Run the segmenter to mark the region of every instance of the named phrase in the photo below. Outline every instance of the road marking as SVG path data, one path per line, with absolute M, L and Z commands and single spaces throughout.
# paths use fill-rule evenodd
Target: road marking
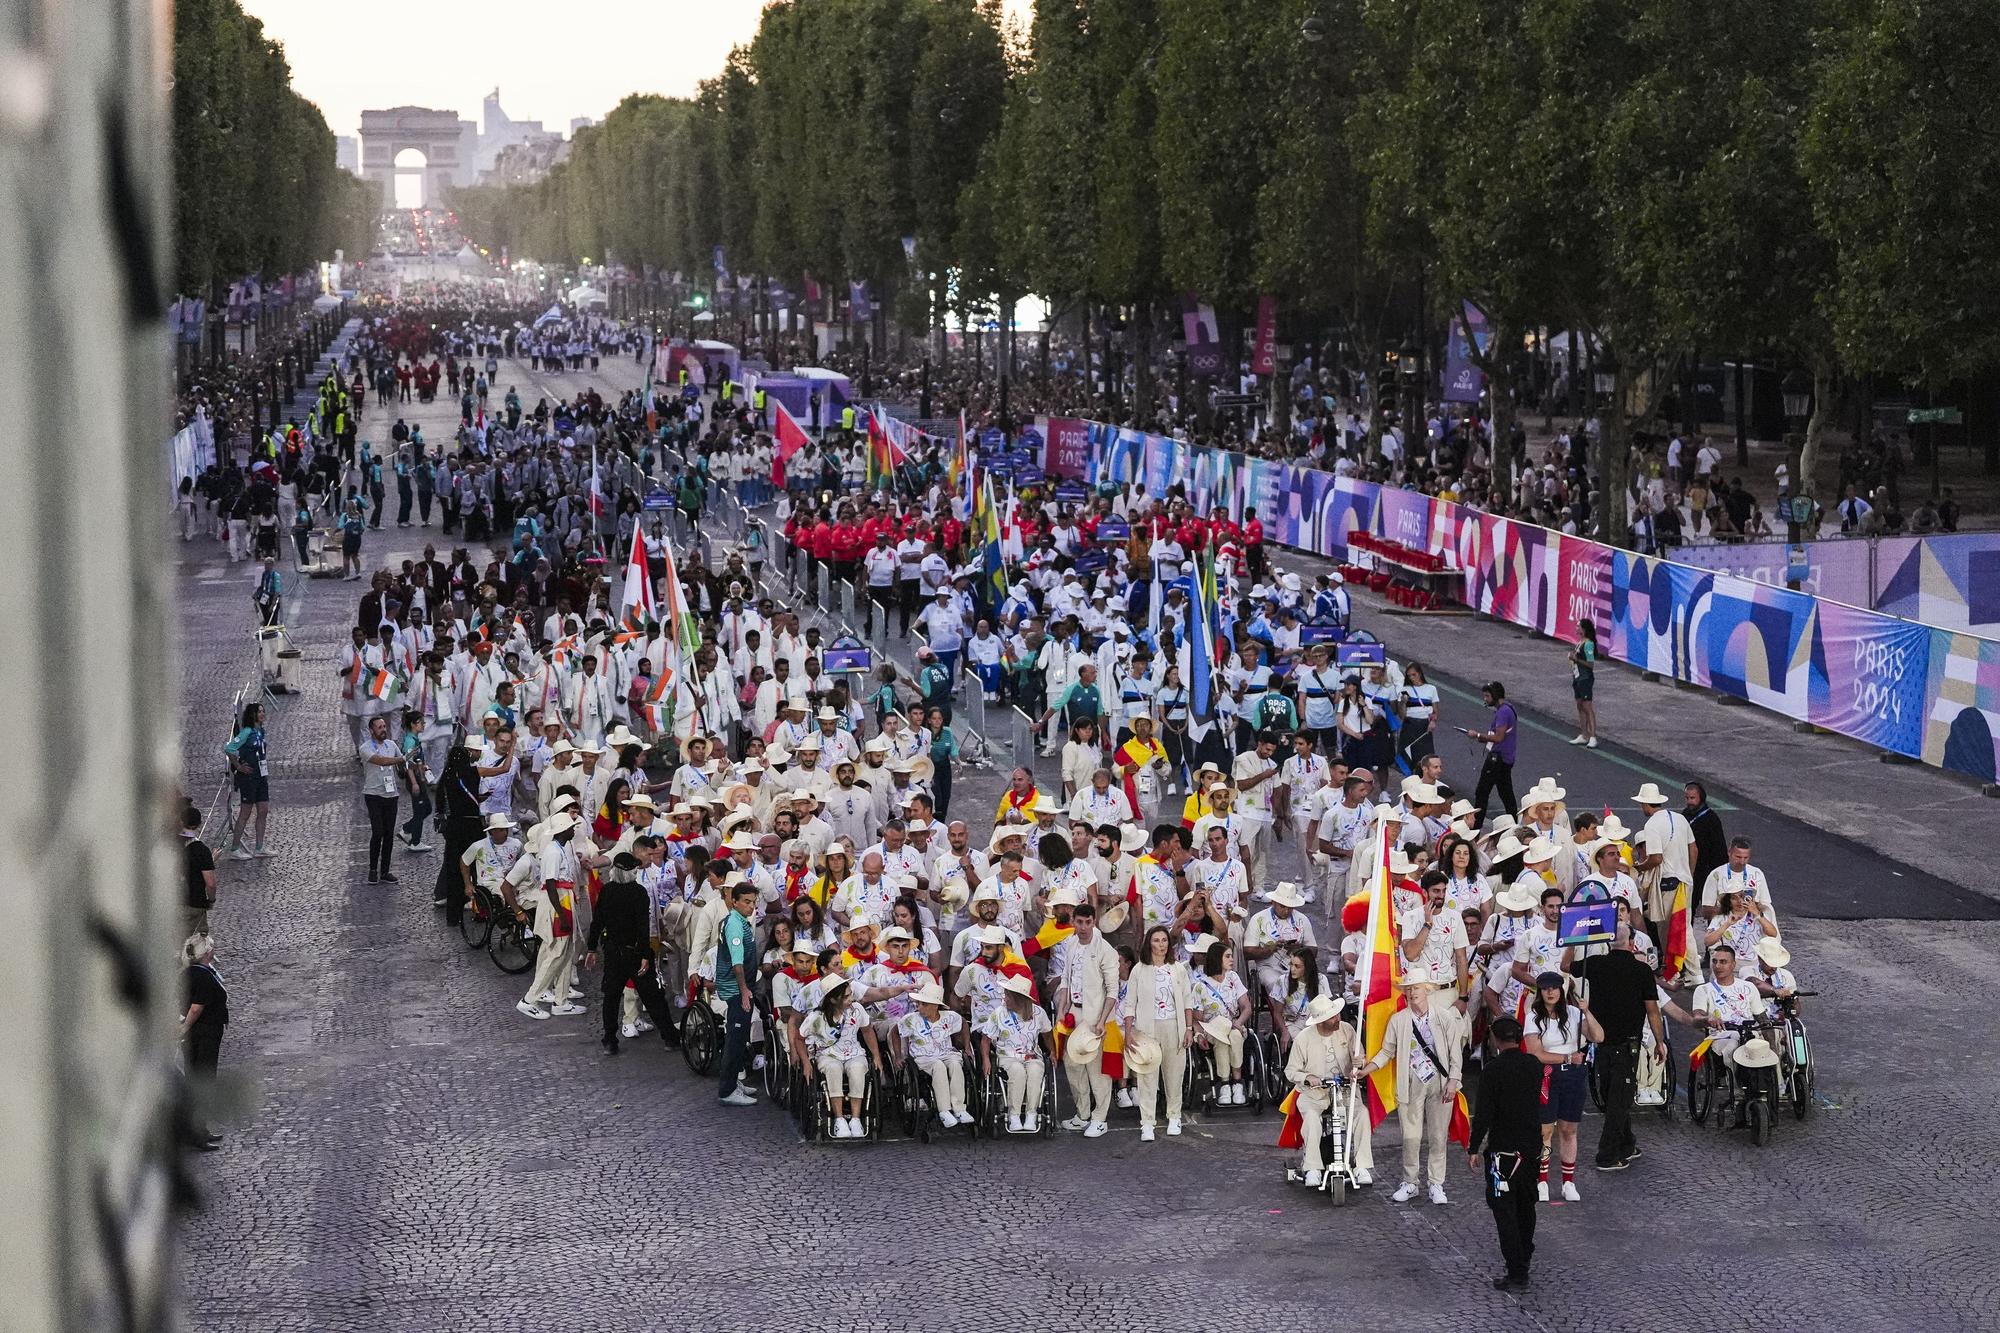
M 1672 778 L 1639 762 L 1624 757 L 1601 747 L 1589 753 L 1602 760 L 1626 769 L 1644 779 L 1659 783 L 1665 790 L 1682 786 L 1682 780 Z M 1567 744 L 1569 738 L 1560 731 L 1522 715 L 1520 720 L 1523 727 Z M 1484 708 L 1483 702 L 1478 696 L 1434 680 L 1441 692 L 1460 701 Z M 1708 803 L 1718 811 L 1733 812 L 1739 808 L 1711 793 Z M 1610 802 L 1615 808 L 1619 802 Z

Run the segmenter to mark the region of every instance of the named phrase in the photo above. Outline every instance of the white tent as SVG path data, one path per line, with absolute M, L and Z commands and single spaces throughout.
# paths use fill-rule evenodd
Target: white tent
M 455 256 L 455 261 L 461 269 L 476 269 L 483 266 L 483 259 L 467 242 Z
M 567 293 L 567 299 L 573 304 L 581 308 L 605 306 L 608 302 L 605 293 L 587 285 L 582 285 Z

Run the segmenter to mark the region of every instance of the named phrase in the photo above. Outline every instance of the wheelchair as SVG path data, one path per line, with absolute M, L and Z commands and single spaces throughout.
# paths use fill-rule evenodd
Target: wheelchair
M 864 1134 L 858 1139 L 834 1139 L 830 1132 L 830 1101 L 824 1077 L 815 1064 L 798 1075 L 805 1094 L 800 1099 L 799 1130 L 802 1141 L 831 1143 L 876 1142 L 881 1138 L 885 1098 L 884 1081 L 874 1061 L 869 1059 L 861 1099 Z
M 900 1112 L 901 1130 L 906 1137 L 928 1144 L 945 1129 L 939 1118 L 940 1109 L 931 1079 L 906 1051 L 901 1060 L 893 1068 L 889 1091 L 889 1104 Z M 973 1111 L 974 1119 L 968 1125 L 952 1127 L 952 1132 L 963 1131 L 968 1137 L 976 1137 L 980 1131 L 983 1094 L 974 1092 L 979 1088 L 975 1066 L 963 1052 L 956 1052 L 965 1072 L 968 1108 Z
M 975 1117 L 974 1134 L 996 1139 L 1004 1136 L 1027 1135 L 1028 1131 L 1010 1131 L 1007 1126 L 1007 1103 L 1003 1071 L 997 1058 L 990 1058 L 990 1040 L 983 1037 L 979 1040 L 981 1053 L 991 1059 L 990 1075 L 980 1068 L 980 1062 L 969 1057 L 968 1080 L 968 1097 Z M 1058 1103 L 1056 1058 L 1044 1047 L 1043 1054 L 1043 1086 L 1038 1113 L 1039 1118 L 1034 1137 L 1053 1137 L 1057 1129 Z
M 519 909 L 510 909 L 496 898 L 488 910 L 490 924 L 485 945 L 495 965 L 504 973 L 511 975 L 524 974 L 534 967 L 538 957 L 540 942 L 533 932 L 526 914 Z M 473 905 L 468 903 L 466 917 L 472 916 Z
M 1699 1068 L 1691 1071 L 1687 1091 L 1689 1115 L 1697 1124 L 1705 1124 L 1713 1111 L 1717 1125 L 1724 1129 L 1747 1128 L 1753 1143 L 1761 1147 L 1769 1143 L 1783 1091 L 1784 1056 L 1780 1054 L 1780 1065 L 1770 1068 L 1745 1068 L 1736 1063 L 1735 1056 L 1743 1044 L 1767 1031 L 1782 1039 L 1783 1029 L 1775 1029 L 1761 1018 L 1726 1025 L 1720 1032 L 1734 1032 L 1739 1044 L 1726 1060 L 1717 1056 L 1712 1049 Z M 1736 1111 L 1733 1124 L 1728 1112 Z
M 1325 1194 L 1333 1205 L 1340 1206 L 1346 1202 L 1349 1190 L 1354 1187 L 1351 1166 L 1348 1162 L 1347 1119 L 1349 1092 L 1347 1080 L 1336 1078 L 1324 1083 L 1330 1098 L 1329 1108 L 1322 1114 L 1320 1147 L 1322 1160 L 1330 1164 L 1323 1170 L 1320 1184 L 1308 1185 L 1306 1171 L 1302 1164 L 1286 1166 L 1286 1183 Z
M 1632 1110 L 1655 1110 L 1665 1119 L 1673 1119 L 1678 1078 L 1670 1031 L 1666 1044 L 1655 1053 L 1661 1067 L 1661 1099 L 1657 1104 L 1634 1101 Z M 1593 1108 L 1600 1114 L 1605 1110 L 1608 1093 L 1608 1078 L 1598 1060 L 1598 1043 L 1587 1043 L 1586 1050 L 1587 1083 Z
M 1187 1047 L 1184 1080 L 1184 1098 L 1187 1104 L 1206 1114 L 1219 1110 L 1244 1110 L 1254 1115 L 1261 1113 L 1266 1103 L 1270 1065 L 1261 1036 L 1267 1038 L 1273 1051 L 1276 1046 L 1275 1035 L 1255 1031 L 1254 1025 L 1245 1029 L 1240 1081 L 1245 1089 L 1245 1101 L 1240 1105 L 1219 1101 L 1222 1085 L 1217 1076 L 1213 1048 L 1196 1040 Z
M 1818 993 L 1809 991 L 1796 991 L 1790 996 L 1776 1001 L 1781 1019 L 1768 1038 L 1780 1056 L 1778 1071 L 1781 1092 L 1795 1120 L 1802 1121 L 1811 1113 L 1816 1085 L 1816 1075 L 1808 1032 L 1799 1011 L 1798 1000 Z
M 683 1012 L 677 1016 L 683 1057 L 691 1071 L 704 1078 L 712 1074 L 720 1052 L 725 1014 L 723 1002 L 715 993 L 712 985 L 704 981 L 691 983 L 696 989 Z

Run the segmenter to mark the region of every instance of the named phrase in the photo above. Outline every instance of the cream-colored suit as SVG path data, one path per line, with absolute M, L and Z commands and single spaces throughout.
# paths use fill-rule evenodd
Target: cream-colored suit
M 1162 966 L 1139 964 L 1131 970 L 1127 994 L 1127 1051 L 1136 1036 L 1149 1036 L 1159 1044 L 1163 1056 L 1155 1069 L 1135 1075 L 1141 1126 L 1153 1126 L 1161 1083 L 1165 1085 L 1167 1120 L 1176 1122 L 1182 1116 L 1185 1063 L 1184 1042 L 1192 1020 L 1191 984 L 1186 964 L 1175 962 Z M 1173 1015 L 1171 1019 L 1161 1019 L 1156 1001 L 1164 994 L 1170 999 Z
M 1408 1007 L 1393 1013 L 1385 1029 L 1381 1053 L 1396 1064 L 1397 1111 L 1403 1137 L 1402 1181 L 1413 1186 L 1419 1183 L 1420 1153 L 1425 1160 L 1431 1184 L 1442 1186 L 1449 1154 L 1448 1131 L 1457 1088 L 1462 1078 L 1462 1055 L 1469 1037 L 1469 1021 L 1441 994 L 1434 994 L 1428 1008 L 1431 1048 L 1438 1060 L 1429 1079 L 1420 1078 L 1418 1071 L 1430 1063 L 1415 1038 L 1417 1013 Z
M 1324 1170 L 1320 1147 L 1322 1117 L 1331 1105 L 1331 1089 L 1307 1085 L 1307 1079 L 1330 1080 L 1351 1077 L 1356 1052 L 1354 1027 L 1342 1023 L 1330 1037 L 1322 1033 L 1317 1025 L 1307 1024 L 1295 1035 L 1285 1073 L 1298 1091 L 1296 1109 L 1301 1118 L 1305 1170 Z M 1348 1131 L 1354 1168 L 1372 1171 L 1373 1163 L 1365 1101 L 1356 1099 L 1357 1113 L 1349 1118 Z
M 1119 984 L 1117 953 L 1100 932 L 1094 932 L 1088 945 L 1072 936 L 1058 993 L 1058 1012 L 1074 1015 L 1077 1030 L 1097 1032 L 1113 1015 Z M 1101 1060 L 1094 1059 L 1082 1065 L 1065 1062 L 1077 1115 L 1089 1122 L 1107 1121 L 1112 1103 L 1112 1080 L 1101 1070 Z

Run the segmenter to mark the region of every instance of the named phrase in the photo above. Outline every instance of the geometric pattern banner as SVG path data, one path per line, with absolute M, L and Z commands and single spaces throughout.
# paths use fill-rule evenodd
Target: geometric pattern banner
M 1705 567 L 1639 555 L 1393 487 L 1218 450 L 1196 449 L 1167 437 L 1089 423 L 1091 478 L 1136 483 L 1154 497 L 1181 486 L 1201 512 L 1240 516 L 1254 506 L 1273 543 L 1346 561 L 1350 534 L 1364 532 L 1447 557 L 1463 573 L 1462 601 L 1485 614 L 1572 643 L 1580 621 L 1592 621 L 1607 657 L 1749 701 L 1766 709 L 1930 764 L 1995 782 L 2000 765 L 2000 642 L 1932 625 L 2000 627 L 2000 534 L 1970 534 L 1813 544 L 1814 574 L 1865 596 L 1872 562 L 1887 614 L 1783 586 L 1782 543 L 1688 549 Z

